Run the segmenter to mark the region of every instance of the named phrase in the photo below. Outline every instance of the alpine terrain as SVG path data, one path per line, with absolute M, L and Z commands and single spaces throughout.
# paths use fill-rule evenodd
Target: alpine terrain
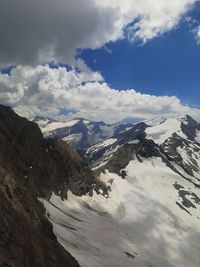
M 200 0 L 0 0 L 0 267 L 200 267 L 200 64 Z
M 138 123 L 133 125 L 123 124 L 107 125 L 102 122 L 92 122 L 82 119 L 75 119 L 62 122 L 47 118 L 37 118 L 32 122 L 18 116 L 8 107 L 0 106 L 0 138 L 1 142 L 0 161 L 0 204 L 1 218 L 0 231 L 1 235 L 0 244 L 0 266 L 71 266 L 94 267 L 161 267 L 199 267 L 200 257 L 200 125 L 188 115 L 180 118 L 157 119 Z M 71 141 L 78 151 L 82 150 L 82 158 L 68 145 Z M 85 133 L 87 142 L 83 146 Z M 36 123 L 41 127 L 42 133 Z
M 42 201 L 50 215 L 49 219 L 53 223 L 55 233 L 60 243 L 76 257 L 82 266 L 120 266 L 153 266 L 157 267 L 164 266 L 168 267 L 175 266 L 190 266 L 195 267 L 199 266 L 200 260 L 199 252 L 200 244 L 200 125 L 187 114 L 186 117 L 155 120 L 138 123 L 131 128 L 116 134 L 95 145 L 88 148 L 83 158 L 90 165 L 101 186 L 101 191 L 92 196 L 87 195 L 79 197 L 69 192 L 67 201 L 62 201 L 56 194 L 52 195 L 50 202 Z M 72 230 L 66 231 L 64 225 L 67 221 Z M 71 217 L 66 216 L 66 211 Z
M 125 123 L 107 124 L 101 121 L 97 122 L 92 121 L 81 118 L 77 118 L 69 120 L 63 121 L 57 121 L 51 118 L 46 118 L 38 116 L 32 120 L 38 124 L 42 132 L 45 137 L 55 137 L 57 136 L 74 148 L 82 155 L 84 154 L 87 149 L 91 146 L 104 140 L 116 134 L 128 129 L 132 127 L 132 123 Z

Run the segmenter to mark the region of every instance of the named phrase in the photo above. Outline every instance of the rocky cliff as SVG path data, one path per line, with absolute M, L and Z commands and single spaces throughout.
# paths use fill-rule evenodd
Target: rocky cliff
M 39 266 L 43 267 L 64 266 L 66 267 L 79 266 L 78 262 L 58 243 L 56 238 L 53 233 L 51 225 L 45 216 L 45 211 L 39 199 L 44 198 L 48 200 L 53 192 L 63 198 L 67 199 L 67 192 L 69 188 L 76 195 L 80 195 L 90 192 L 95 185 L 93 176 L 87 166 L 83 164 L 78 154 L 74 151 L 65 143 L 58 139 L 44 139 L 42 134 L 39 128 L 36 124 L 18 116 L 9 107 L 0 106 L 0 142 L 1 146 L 0 153 L 0 266 L 19 267 Z

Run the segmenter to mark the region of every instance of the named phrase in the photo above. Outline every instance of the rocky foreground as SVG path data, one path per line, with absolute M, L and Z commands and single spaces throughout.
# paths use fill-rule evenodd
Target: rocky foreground
M 78 267 L 78 262 L 58 243 L 53 231 L 51 223 L 46 219 L 44 207 L 39 200 L 40 198 L 48 200 L 53 191 L 63 199 L 66 199 L 68 188 L 76 195 L 80 196 L 92 190 L 94 182 L 94 178 L 88 167 L 83 164 L 78 154 L 74 151 L 65 143 L 58 139 L 44 139 L 42 134 L 39 128 L 36 124 L 18 116 L 9 107 L 0 106 L 0 142 L 1 146 L 0 151 L 0 266 L 15 267 L 46 267 L 61 266 Z

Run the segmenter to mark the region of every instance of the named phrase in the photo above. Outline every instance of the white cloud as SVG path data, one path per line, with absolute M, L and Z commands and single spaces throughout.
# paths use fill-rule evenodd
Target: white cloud
M 6 105 L 10 105 L 21 115 L 29 118 L 37 115 L 63 117 L 59 112 L 63 109 L 68 109 L 76 112 L 75 116 L 78 116 L 94 120 L 103 120 L 109 122 L 118 121 L 127 117 L 141 118 L 145 119 L 152 118 L 159 116 L 164 116 L 168 117 L 185 115 L 187 113 L 200 121 L 200 110 L 183 105 L 177 97 L 173 96 L 156 96 L 139 93 L 132 89 L 124 91 L 120 91 L 110 88 L 103 80 L 100 74 L 91 72 L 90 70 L 78 72 L 74 69 L 68 71 L 64 68 L 52 69 L 47 66 L 27 67 L 19 66 L 15 69 L 13 69 L 10 76 L 1 74 L 0 77 L 0 86 L 2 89 L 0 92 L 0 102 Z
M 126 28 L 128 38 L 132 41 L 139 40 L 144 43 L 151 39 L 172 29 L 177 25 L 184 14 L 186 14 L 197 0 L 83 0 L 36 0 L 32 1 L 22 0 L 0 0 L 0 32 L 1 36 L 0 49 L 0 64 L 31 64 L 48 62 L 55 60 L 62 62 L 72 62 L 75 52 L 77 48 L 99 48 L 111 41 L 115 41 L 124 37 L 124 29 Z
M 200 44 L 200 24 L 199 26 L 195 27 L 193 31 L 194 32 L 197 43 L 198 44 Z
M 127 31 L 129 40 L 133 41 L 138 40 L 144 43 L 151 39 L 172 29 L 176 27 L 183 15 L 187 13 L 191 8 L 196 1 L 194 0 L 166 0 L 168 1 L 162 0 L 158 1 L 152 0 L 126 0 L 126 2 L 122 0 L 114 1 L 116 0 L 110 1 L 105 0 L 100 2 L 105 7 L 113 7 L 120 10 L 120 17 L 116 24 L 119 29 L 123 29 L 125 25 L 127 25 L 135 20 L 137 20 L 132 25 L 128 27 Z M 118 32 L 118 37 L 121 34 Z

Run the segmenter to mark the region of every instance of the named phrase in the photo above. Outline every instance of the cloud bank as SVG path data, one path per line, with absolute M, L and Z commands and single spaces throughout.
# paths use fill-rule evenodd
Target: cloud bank
M 43 63 L 53 61 L 73 63 L 77 48 L 99 48 L 111 41 L 115 41 L 121 38 L 127 38 L 131 41 L 139 41 L 143 43 L 172 29 L 177 26 L 183 15 L 189 11 L 197 0 L 111 0 L 35 0 L 0 0 L 0 33 L 1 37 L 0 48 L 0 64 L 5 65 L 12 64 L 16 65 L 21 64 L 30 65 Z
M 140 93 L 133 89 L 123 91 L 119 91 L 109 87 L 103 80 L 102 76 L 98 72 L 86 71 L 78 71 L 75 69 L 67 70 L 62 67 L 55 69 L 50 68 L 48 65 L 44 66 L 40 65 L 36 67 L 29 67 L 19 66 L 11 71 L 11 75 L 0 74 L 0 103 L 11 106 L 21 115 L 30 118 L 37 115 L 64 118 L 63 111 L 70 110 L 74 112 L 73 116 L 86 118 L 97 121 L 102 120 L 108 122 L 115 122 L 123 119 L 129 117 L 144 119 L 149 119 L 162 116 L 165 117 L 175 117 L 184 115 L 187 113 L 200 121 L 200 109 L 192 108 L 182 104 L 178 98 L 174 96 L 157 96 Z

